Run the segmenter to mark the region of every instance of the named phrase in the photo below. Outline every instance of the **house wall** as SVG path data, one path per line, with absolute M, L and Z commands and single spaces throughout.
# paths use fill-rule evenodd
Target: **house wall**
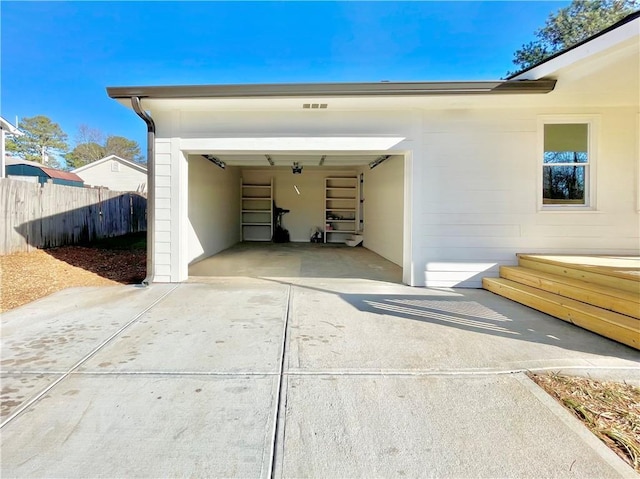
M 240 217 L 240 173 L 238 168 L 232 167 L 223 170 L 200 156 L 190 156 L 188 160 L 188 254 L 187 259 L 189 263 L 208 257 L 232 246 L 240 240 L 240 229 L 239 225 Z
M 492 99 L 484 108 L 459 106 L 390 111 L 324 111 L 320 112 L 256 111 L 153 111 L 158 126 L 157 155 L 157 214 L 167 219 L 157 220 L 159 252 L 155 256 L 160 280 L 186 280 L 186 264 L 196 256 L 186 259 L 183 235 L 188 228 L 181 218 L 187 218 L 184 194 L 188 189 L 184 152 L 205 152 L 288 151 L 294 147 L 308 151 L 366 150 L 365 145 L 376 145 L 370 149 L 406 155 L 403 214 L 393 214 L 385 209 L 388 204 L 399 210 L 400 170 L 383 174 L 383 165 L 371 171 L 365 187 L 370 192 L 372 183 L 390 194 L 391 203 L 381 198 L 369 198 L 368 232 L 380 232 L 366 239 L 368 247 L 397 263 L 403 255 L 404 281 L 411 285 L 480 287 L 482 276 L 496 276 L 499 264 L 514 264 L 518 252 L 638 254 L 640 224 L 638 210 L 636 175 L 638 139 L 637 108 L 567 107 L 536 106 L 535 99 L 522 102 Z M 554 114 L 596 114 L 599 119 L 597 162 L 594 166 L 597 196 L 595 208 L 576 211 L 540 211 L 539 117 Z M 309 206 L 321 195 L 304 175 L 276 177 L 276 202 L 293 211 L 284 218 L 293 240 L 308 240 L 310 226 L 324 221 L 320 212 L 303 209 L 295 195 L 293 181 L 309 196 Z M 393 218 L 394 224 L 388 231 L 398 229 L 401 216 L 405 215 L 404 230 L 411 234 L 395 242 L 383 234 L 385 218 Z
M 404 157 L 394 157 L 384 162 L 373 169 L 366 168 L 362 170 L 364 174 L 364 246 L 391 261 L 401 266 L 403 262 L 404 186 Z
M 77 173 L 84 181 L 86 185 L 97 186 L 102 186 L 115 191 L 144 191 L 140 188 L 145 188 L 147 180 L 147 174 L 115 160 L 110 160 L 93 165 Z M 119 171 L 113 171 L 112 167 L 113 163 L 119 165 Z
M 229 111 L 169 110 L 150 108 L 156 124 L 156 196 L 155 282 L 178 282 L 188 278 L 188 265 L 195 257 L 188 236 L 192 235 L 188 219 L 188 202 L 189 178 L 186 158 L 189 154 L 218 153 L 230 154 L 251 151 L 278 151 L 290 153 L 292 149 L 306 152 L 386 150 L 390 153 L 401 153 L 412 148 L 416 131 L 416 112 L 387 110 L 373 114 L 350 111 L 279 111 Z M 305 205 L 313 204 L 313 198 L 317 198 L 320 209 L 314 206 L 303 206 L 293 196 L 293 176 L 289 171 L 281 181 L 275 180 L 282 188 L 276 192 L 276 201 L 296 213 L 285 215 L 284 222 L 293 240 L 309 241 L 311 227 L 324 225 L 322 187 L 318 188 L 306 183 L 314 178 L 305 167 L 305 173 L 294 179 L 309 198 Z M 241 215 L 237 209 L 237 225 Z
M 596 176 L 596 203 L 593 209 L 554 211 L 540 209 L 538 203 L 541 188 L 538 119 L 539 115 L 558 114 L 593 114 L 594 110 L 569 109 L 516 111 L 502 110 L 439 112 L 425 112 L 423 119 L 424 153 L 414 177 L 415 193 L 412 207 L 417 210 L 417 220 L 414 226 L 414 261 L 425 265 L 424 285 L 433 286 L 457 286 L 480 287 L 482 276 L 497 276 L 498 265 L 516 263 L 515 254 L 521 252 L 590 254 L 638 254 L 640 226 L 634 200 L 635 189 L 634 180 L 637 134 L 635 123 L 635 109 L 599 109 L 600 130 L 597 136 L 599 146 L 594 169 Z

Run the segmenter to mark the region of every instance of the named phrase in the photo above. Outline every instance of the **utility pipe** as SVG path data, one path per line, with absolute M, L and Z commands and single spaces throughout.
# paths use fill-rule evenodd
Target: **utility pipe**
M 147 247 L 146 276 L 142 283 L 145 286 L 149 286 L 154 281 L 155 273 L 155 260 L 154 256 L 155 252 L 155 123 L 149 114 L 141 108 L 141 104 L 140 97 L 132 95 L 131 100 L 132 107 L 136 114 L 147 124 Z

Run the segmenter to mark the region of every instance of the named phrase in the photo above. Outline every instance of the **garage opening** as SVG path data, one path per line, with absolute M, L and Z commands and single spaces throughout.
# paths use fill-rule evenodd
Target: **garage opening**
M 370 153 L 358 155 L 280 154 L 272 152 L 257 154 L 192 154 L 188 156 L 188 170 L 189 276 L 207 276 L 354 277 L 398 282 L 402 280 L 404 223 L 404 155 Z M 279 221 L 288 234 L 288 242 L 281 242 L 278 227 Z

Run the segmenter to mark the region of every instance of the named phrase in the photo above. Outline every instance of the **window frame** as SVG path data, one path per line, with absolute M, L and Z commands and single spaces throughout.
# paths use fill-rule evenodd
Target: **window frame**
M 539 212 L 596 211 L 596 186 L 597 168 L 599 125 L 600 121 L 599 115 L 539 115 L 538 122 L 537 175 L 537 183 L 536 187 L 537 197 L 537 208 Z M 544 132 L 545 126 L 555 124 L 586 124 L 588 133 L 587 144 L 587 163 L 582 163 L 585 167 L 585 204 L 544 204 L 544 167 L 551 165 L 544 163 L 545 146 L 544 141 Z

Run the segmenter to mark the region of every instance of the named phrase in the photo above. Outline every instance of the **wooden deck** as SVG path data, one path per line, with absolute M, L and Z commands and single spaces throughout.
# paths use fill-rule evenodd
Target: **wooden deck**
M 483 278 L 483 285 L 485 289 L 637 349 L 640 349 L 640 256 L 606 256 L 546 255 L 518 254 L 518 267 L 500 267 L 500 278 Z

